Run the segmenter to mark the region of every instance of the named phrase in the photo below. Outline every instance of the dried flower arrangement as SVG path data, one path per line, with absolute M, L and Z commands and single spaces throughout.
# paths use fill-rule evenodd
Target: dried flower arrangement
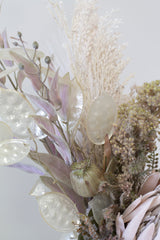
M 125 84 L 120 82 L 119 77 L 128 62 L 122 59 L 123 46 L 118 45 L 119 35 L 116 30 L 117 22 L 110 13 L 104 17 L 98 17 L 96 0 L 82 0 L 77 2 L 75 12 L 73 17 L 71 31 L 68 27 L 63 10 L 58 3 L 51 3 L 56 21 L 62 26 L 69 42 L 67 50 L 70 63 L 71 71 L 62 76 L 56 68 L 53 60 L 40 51 L 38 42 L 33 42 L 33 49 L 27 49 L 22 33 L 18 32 L 18 36 L 14 40 L 14 48 L 10 48 L 5 30 L 0 37 L 0 121 L 0 165 L 15 167 L 27 172 L 39 174 L 40 176 L 30 194 L 36 198 L 43 218 L 55 230 L 65 232 L 74 232 L 76 238 L 80 240 L 145 240 L 160 240 L 160 216 L 159 212 L 160 204 L 160 175 L 158 165 L 157 143 L 159 139 L 160 99 L 160 79 L 139 87 L 134 87 L 128 96 L 124 96 L 123 91 Z M 23 85 L 23 81 L 31 81 L 34 91 L 33 95 L 26 93 Z M 35 164 L 31 166 L 19 162 L 26 156 L 42 167 L 44 171 L 37 168 Z M 38 151 L 41 143 L 46 149 L 45 153 Z M 8 81 L 13 88 L 8 88 Z

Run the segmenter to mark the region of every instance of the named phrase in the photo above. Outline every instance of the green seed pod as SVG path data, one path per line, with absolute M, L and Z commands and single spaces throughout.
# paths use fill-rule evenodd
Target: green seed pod
M 37 41 L 34 41 L 32 45 L 34 49 L 38 49 L 39 47 L 39 45 Z
M 20 32 L 17 33 L 17 34 L 20 39 L 22 37 L 22 33 Z
M 103 181 L 103 172 L 94 164 L 89 164 L 86 162 L 83 162 L 79 163 L 74 163 L 72 166 L 72 170 L 70 174 L 70 178 L 73 189 L 77 194 L 83 197 L 91 197 L 95 195 L 97 193 L 100 182 Z
M 50 64 L 51 62 L 51 58 L 48 56 L 46 56 L 45 59 L 46 64 Z

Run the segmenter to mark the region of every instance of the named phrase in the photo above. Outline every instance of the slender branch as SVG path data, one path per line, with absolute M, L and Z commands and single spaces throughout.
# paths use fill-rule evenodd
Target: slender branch
M 8 74 L 7 76 L 11 84 L 16 91 L 17 91 L 17 89 L 12 80 L 10 76 Z M 6 69 L 3 63 L 2 62 L 1 60 L 0 63 L 4 70 L 6 70 Z

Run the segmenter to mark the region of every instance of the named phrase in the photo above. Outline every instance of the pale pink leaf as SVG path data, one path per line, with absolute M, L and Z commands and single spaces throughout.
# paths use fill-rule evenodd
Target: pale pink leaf
M 150 207 L 156 198 L 157 197 L 153 197 L 146 200 L 146 201 L 142 203 L 135 209 L 126 216 L 124 217 L 123 215 L 123 219 L 125 223 L 131 221 L 138 213 L 139 211 L 140 213 L 141 209 L 144 209 L 148 202 L 149 201 L 153 200 L 152 201 L 150 204 L 151 205 L 147 208 L 149 209 L 149 207 Z
M 13 57 L 17 64 L 21 63 L 22 64 L 24 65 L 24 71 L 27 76 L 31 81 L 33 85 L 34 89 L 39 91 L 40 90 L 42 86 L 42 82 L 41 82 L 39 69 L 35 66 L 35 64 L 19 54 L 16 53 L 12 51 L 10 51 L 10 55 Z
M 71 165 L 73 161 L 72 162 L 72 158 L 69 146 L 66 141 L 62 138 L 58 136 L 54 135 L 49 139 L 51 139 L 53 143 L 54 143 L 57 150 L 63 159 L 65 161 L 66 165 Z
M 121 238 L 124 230 L 125 230 L 124 222 L 122 216 L 122 214 L 121 216 L 119 212 L 116 218 L 116 232 L 118 237 Z
M 41 109 L 47 114 L 48 114 L 51 121 L 56 121 L 57 119 L 57 114 L 55 109 L 53 105 L 49 102 L 39 97 L 33 95 L 27 94 L 26 93 L 27 98 L 28 96 L 29 98 L 37 107 Z
M 56 156 L 54 156 L 50 154 L 42 153 L 38 153 L 30 152 L 30 154 L 32 157 L 32 158 L 37 160 L 37 164 L 38 162 L 43 165 L 44 165 L 55 178 L 64 183 L 68 185 L 69 186 L 71 186 L 70 177 L 70 169 L 69 167 L 65 165 L 64 161 Z
M 140 235 L 137 239 L 138 240 L 146 240 L 144 239 L 148 240 L 152 240 L 153 238 L 155 228 L 155 224 L 153 223 L 150 224 L 150 225 L 145 228 L 145 229 Z
M 159 226 L 157 234 L 154 240 L 159 240 L 160 238 L 160 228 Z
M 62 102 L 61 104 L 61 100 L 59 96 L 58 87 L 58 81 L 59 75 L 58 77 L 59 68 L 56 72 L 54 77 L 52 78 L 50 78 L 50 82 L 49 97 L 51 102 L 55 107 L 57 109 L 61 108 Z
M 59 72 L 59 68 L 58 68 L 55 74 L 54 78 L 50 78 L 50 87 L 51 91 L 54 91 L 58 89 L 58 84 Z
M 131 219 L 131 220 L 128 224 L 124 232 L 123 233 L 122 238 L 126 239 L 127 240 L 134 240 L 135 237 L 138 229 L 147 211 L 152 203 L 153 199 L 154 201 L 154 196 L 153 198 L 150 198 L 145 201 L 145 204 L 141 205 L 141 207 L 139 207 L 139 209 L 136 213 Z
M 40 175 L 44 175 L 44 174 L 41 170 L 36 167 L 32 165 L 20 163 L 16 163 L 12 165 L 7 166 L 9 167 L 16 168 L 28 173 Z
M 149 192 L 154 190 L 156 187 L 160 179 L 160 174 L 159 172 L 155 172 L 153 173 L 149 176 L 148 177 L 143 184 L 139 192 L 139 195 L 143 195 Z
M 148 210 L 152 209 L 158 206 L 159 204 L 160 206 L 160 196 L 155 196 L 155 199 L 154 200 L 150 206 Z
M 149 192 L 142 196 L 142 202 L 147 201 L 145 200 L 153 196 L 154 195 L 156 195 L 154 194 L 158 191 L 154 190 L 150 192 Z
M 132 212 L 142 201 L 142 196 L 140 196 L 140 197 L 133 201 L 126 209 L 123 214 L 123 218 L 127 218 L 125 217 Z
M 20 70 L 19 72 L 18 70 L 17 78 L 17 82 L 20 89 L 22 89 L 22 85 L 24 80 L 26 76 L 22 70 Z
M 51 136 L 55 134 L 55 131 L 53 125 L 51 121 L 45 117 L 36 115 L 32 115 L 32 116 L 36 122 L 37 124 L 41 129 L 44 133 L 50 136 L 51 134 Z
M 54 130 L 52 122 L 46 118 L 41 116 L 33 116 L 37 124 L 45 134 L 47 134 L 50 138 L 50 139 L 55 146 L 55 147 L 67 165 L 71 165 L 72 163 L 72 158 L 69 146 L 68 143 L 59 135 L 58 137 L 55 133 L 55 130 Z
M 49 154 L 56 155 L 56 156 L 61 158 L 60 154 L 58 152 L 55 147 L 55 146 L 51 140 L 50 140 L 48 136 L 43 140 L 44 139 L 40 140 L 44 143 L 43 144 L 48 152 Z

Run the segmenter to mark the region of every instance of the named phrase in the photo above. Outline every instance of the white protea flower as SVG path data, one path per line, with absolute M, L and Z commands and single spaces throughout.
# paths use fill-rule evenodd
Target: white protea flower
M 152 173 L 147 179 L 141 188 L 140 193 L 141 195 L 133 202 L 127 208 L 122 215 L 118 214 L 116 221 L 116 229 L 119 239 L 128 240 L 159 240 L 160 238 L 160 213 L 159 215 L 160 207 L 160 185 L 158 185 L 160 180 L 160 173 Z

